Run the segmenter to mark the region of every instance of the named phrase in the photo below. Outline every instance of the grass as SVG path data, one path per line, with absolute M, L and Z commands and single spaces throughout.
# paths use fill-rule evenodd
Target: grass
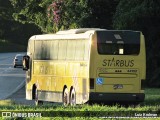
M 34 112 L 40 113 L 38 112 L 42 113 L 42 116 L 51 116 L 49 117 L 55 116 L 52 118 L 57 119 L 66 119 L 105 119 L 103 118 L 98 118 L 101 116 L 130 116 L 135 117 L 135 113 L 137 115 L 141 115 L 143 116 L 145 114 L 149 115 L 150 114 L 154 115 L 156 114 L 160 116 L 160 89 L 152 89 L 148 88 L 145 92 L 146 96 L 145 100 L 143 103 L 139 104 L 136 106 L 131 105 L 127 106 L 121 105 L 123 104 L 108 105 L 98 104 L 90 105 L 86 104 L 82 105 L 78 105 L 73 107 L 71 106 L 65 107 L 60 104 L 57 105 L 53 104 L 47 104 L 40 106 L 33 106 L 21 105 L 17 105 L 14 103 L 10 101 L 7 101 L 2 102 L 3 104 L 0 103 L 0 110 L 3 111 L 22 112 L 27 112 L 36 113 Z M 127 118 L 130 119 L 135 119 L 133 118 Z M 51 119 L 49 118 L 44 118 L 47 119 Z M 160 120 L 160 118 L 155 118 L 158 119 Z M 7 103 L 5 104 L 4 104 L 5 102 Z M 152 118 L 147 118 L 150 119 Z M 7 104 L 8 102 L 8 106 Z
M 147 90 L 146 88 L 145 94 L 146 94 L 144 103 L 142 103 L 146 106 L 153 106 L 160 105 L 160 89 L 154 88 L 148 88 Z
M 15 103 L 11 100 L 0 100 L 0 106 L 9 106 L 14 104 Z

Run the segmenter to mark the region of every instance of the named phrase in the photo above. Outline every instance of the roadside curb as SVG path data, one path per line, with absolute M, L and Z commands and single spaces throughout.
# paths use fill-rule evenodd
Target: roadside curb
M 25 80 L 22 82 L 21 83 L 18 87 L 15 88 L 17 89 L 15 89 L 9 94 L 1 98 L 1 100 L 4 100 L 8 98 L 19 90 L 25 85 Z

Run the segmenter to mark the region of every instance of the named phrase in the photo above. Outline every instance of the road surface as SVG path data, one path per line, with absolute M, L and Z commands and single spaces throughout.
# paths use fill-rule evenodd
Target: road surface
M 18 53 L 0 53 L 0 100 L 5 99 L 10 99 L 14 101 L 19 104 L 32 104 L 33 102 L 34 101 L 29 101 L 25 100 L 25 71 L 23 71 L 21 67 L 15 68 L 13 66 L 13 60 L 16 54 L 20 54 Z

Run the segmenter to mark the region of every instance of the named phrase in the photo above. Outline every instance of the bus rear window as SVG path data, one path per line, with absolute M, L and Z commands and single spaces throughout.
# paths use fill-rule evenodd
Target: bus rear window
M 140 32 L 126 31 L 98 31 L 97 34 L 97 45 L 98 53 L 104 55 L 138 55 L 140 51 Z

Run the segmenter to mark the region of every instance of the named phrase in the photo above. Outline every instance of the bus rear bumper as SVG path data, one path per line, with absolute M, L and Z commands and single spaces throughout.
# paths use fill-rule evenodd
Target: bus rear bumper
M 145 94 L 143 93 L 92 93 L 91 91 L 89 99 L 91 101 L 106 102 L 143 102 L 145 98 Z

